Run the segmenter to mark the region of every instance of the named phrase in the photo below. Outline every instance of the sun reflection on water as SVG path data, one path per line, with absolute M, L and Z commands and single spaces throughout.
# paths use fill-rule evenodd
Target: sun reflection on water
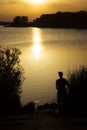
M 40 45 L 34 45 L 32 49 L 34 53 L 35 59 L 39 59 L 40 57 L 40 53 L 42 49 Z
M 33 39 L 34 45 L 33 43 L 32 49 L 34 56 L 36 60 L 40 58 L 41 54 L 42 47 L 41 42 L 41 34 L 40 29 L 36 28 L 35 28 L 33 32 L 34 36 L 33 34 Z

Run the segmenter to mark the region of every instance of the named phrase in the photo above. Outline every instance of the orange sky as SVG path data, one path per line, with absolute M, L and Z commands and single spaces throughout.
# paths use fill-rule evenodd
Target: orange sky
M 41 14 L 46 13 L 54 13 L 58 11 L 72 11 L 87 10 L 87 0 L 65 0 L 67 1 L 63 0 L 41 0 L 43 1 L 39 3 L 40 0 L 37 0 L 35 3 L 35 0 L 4 0 L 0 0 L 0 21 L 12 21 L 13 18 L 18 15 L 22 16 L 23 15 L 28 16 L 29 20 L 31 21 L 36 18 L 39 17 L 40 17 Z M 33 1 L 33 3 L 31 2 Z

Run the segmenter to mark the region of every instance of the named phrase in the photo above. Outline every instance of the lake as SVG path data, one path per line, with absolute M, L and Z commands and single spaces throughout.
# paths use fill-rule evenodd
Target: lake
M 23 91 L 21 95 L 21 100 L 22 104 L 25 104 L 31 101 L 35 101 L 38 105 L 43 103 L 56 101 L 56 93 L 55 84 L 56 80 L 58 77 L 57 72 L 59 71 L 63 71 L 64 73 L 64 77 L 68 78 L 67 77 L 67 72 L 74 69 L 78 68 L 83 65 L 87 65 L 87 30 L 73 29 L 59 29 L 39 28 L 7 28 L 0 26 L 0 46 L 5 47 L 16 47 L 20 49 L 22 53 L 20 57 L 21 63 L 25 71 L 25 76 L 26 78 L 22 86 Z

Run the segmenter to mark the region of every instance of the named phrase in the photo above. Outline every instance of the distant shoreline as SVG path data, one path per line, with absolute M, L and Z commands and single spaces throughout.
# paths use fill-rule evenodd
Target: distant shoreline
M 76 12 L 59 12 L 51 14 L 43 14 L 39 17 L 41 18 L 37 18 L 31 22 L 28 21 L 28 17 L 26 16 L 21 16 L 27 18 L 27 20 L 25 21 L 23 21 L 24 19 L 22 21 L 19 19 L 17 18 L 21 18 L 20 16 L 16 16 L 13 20 L 13 22 L 0 22 L 0 25 L 3 25 L 5 27 L 32 27 L 47 28 L 59 28 L 74 29 L 87 29 L 87 11 L 80 11 Z

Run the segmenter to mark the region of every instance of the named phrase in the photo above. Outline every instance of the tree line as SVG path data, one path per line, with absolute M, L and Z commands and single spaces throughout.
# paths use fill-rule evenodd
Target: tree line
M 44 27 L 59 28 L 87 28 L 87 12 L 85 11 L 81 11 L 77 12 L 59 12 L 52 14 L 45 14 L 41 15 L 41 17 L 36 19 L 35 21 L 34 19 L 34 24 L 39 27 Z
M 35 27 L 50 28 L 80 28 L 87 29 L 87 11 L 70 12 L 64 12 L 58 11 L 60 12 L 49 14 L 43 14 L 38 18 L 37 18 L 31 22 L 29 20 L 28 16 L 16 16 L 13 18 L 13 22 L 0 22 L 0 25 L 4 24 L 3 25 L 6 27 Z

